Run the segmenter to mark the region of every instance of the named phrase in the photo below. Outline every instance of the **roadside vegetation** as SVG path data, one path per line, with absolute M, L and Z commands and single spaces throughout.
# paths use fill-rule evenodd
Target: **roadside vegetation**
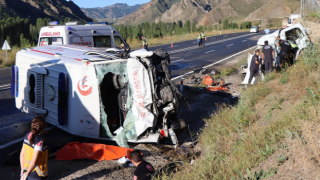
M 202 152 L 199 158 L 192 164 L 186 160 L 178 173 L 163 177 L 165 179 L 261 179 L 274 176 L 282 165 L 291 158 L 296 158 L 309 155 L 306 159 L 314 159 L 315 162 L 320 162 L 318 139 L 316 137 L 319 133 L 316 127 L 320 120 L 319 116 L 320 110 L 320 92 L 319 88 L 320 84 L 320 68 L 319 45 L 315 45 L 305 50 L 295 66 L 288 67 L 280 72 L 274 72 L 268 75 L 263 82 L 261 81 L 254 85 L 242 90 L 239 102 L 235 107 L 231 107 L 222 105 L 219 111 L 212 114 L 211 118 L 206 120 L 206 126 L 197 138 Z M 278 152 L 283 153 L 276 157 L 278 165 L 265 169 L 260 169 L 259 165 Z M 294 151 L 298 157 L 289 157 Z M 288 179 L 291 174 L 286 172 Z M 303 147 L 308 146 L 307 151 Z M 290 169 L 292 171 L 302 171 Z M 302 162 L 301 167 L 305 165 Z
M 253 26 L 258 26 L 262 21 L 246 21 L 241 23 L 230 21 L 232 20 L 226 19 L 222 20 L 220 19 L 218 24 L 206 26 L 197 26 L 196 22 L 186 21 L 184 24 L 180 21 L 169 23 L 160 22 L 156 23 L 151 23 L 147 22 L 140 25 L 135 26 L 129 25 L 114 25 L 114 28 L 116 28 L 124 39 L 125 39 L 132 49 L 142 48 L 141 36 L 144 35 L 148 40 L 149 47 L 158 45 L 175 43 L 188 40 L 197 39 L 197 33 L 204 31 L 207 37 L 220 34 L 220 33 L 225 34 L 240 32 L 246 32 Z M 273 21 L 270 21 L 269 28 L 275 27 L 276 23 L 273 23 Z

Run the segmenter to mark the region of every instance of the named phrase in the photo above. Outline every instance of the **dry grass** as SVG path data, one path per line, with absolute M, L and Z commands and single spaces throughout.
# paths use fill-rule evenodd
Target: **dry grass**
M 179 42 L 195 39 L 196 41 L 197 33 L 189 33 L 189 34 L 173 36 L 165 36 L 161 38 L 158 38 L 148 39 L 148 43 L 149 47 L 161 45 L 165 44 L 169 44 Z M 129 40 L 126 42 L 130 45 L 131 49 L 138 49 L 142 47 L 142 42 L 135 39 L 136 40 L 131 41 Z M 237 29 L 233 30 L 221 30 L 221 34 L 228 34 L 242 32 L 247 32 L 250 30 L 248 29 Z M 211 36 L 220 35 L 220 31 L 216 30 L 212 30 L 214 31 L 210 31 L 206 32 L 206 36 L 208 37 Z
M 272 176 L 271 170 L 266 173 L 257 173 L 255 178 L 251 177 L 253 172 L 250 170 L 264 162 L 284 145 L 284 141 L 289 133 L 298 135 L 301 141 L 296 147 L 302 147 L 306 144 L 302 142 L 306 142 L 314 144 L 307 148 L 314 155 L 319 154 L 320 148 L 318 144 L 319 138 L 311 132 L 312 124 L 319 123 L 320 103 L 320 73 L 320 59 L 319 55 L 320 51 L 318 44 L 314 48 L 305 50 L 302 56 L 296 66 L 290 67 L 280 73 L 275 72 L 271 74 L 263 81 L 243 91 L 238 105 L 232 108 L 223 105 L 220 110 L 213 114 L 211 118 L 206 120 L 206 127 L 199 136 L 199 144 L 202 149 L 202 156 L 192 164 L 186 163 L 182 170 L 176 174 L 166 176 L 165 179 L 242 179 L 248 175 L 252 179 Z M 287 81 L 285 84 L 281 82 L 281 76 L 286 76 Z M 295 171 L 303 170 L 304 167 L 296 167 Z M 320 162 L 320 157 L 315 157 L 316 162 Z M 283 174 L 290 174 L 290 172 L 283 172 Z M 304 158 L 312 158 L 310 155 Z M 307 126 L 300 126 L 305 123 Z
M 6 54 L 5 50 L 1 50 L 3 51 L 0 53 L 0 67 L 7 67 L 15 64 L 15 60 L 16 54 L 19 50 L 20 52 L 20 48 L 16 47 L 12 47 L 7 53 L 8 53 L 8 58 L 6 61 Z

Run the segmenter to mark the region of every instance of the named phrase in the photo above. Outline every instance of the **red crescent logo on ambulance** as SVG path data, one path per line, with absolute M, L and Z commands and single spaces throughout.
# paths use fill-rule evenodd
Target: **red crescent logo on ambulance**
M 77 87 L 78 87 L 78 91 L 79 91 L 81 95 L 86 96 L 90 95 L 92 92 L 92 85 L 91 81 L 86 77 L 88 76 L 84 76 L 84 78 L 79 81 Z

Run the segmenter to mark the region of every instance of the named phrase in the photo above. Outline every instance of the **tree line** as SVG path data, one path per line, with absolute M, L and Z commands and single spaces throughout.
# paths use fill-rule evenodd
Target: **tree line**
M 157 38 L 165 36 L 182 35 L 186 34 L 191 33 L 206 31 L 218 30 L 227 29 L 247 29 L 251 28 L 251 22 L 244 22 L 240 24 L 240 25 L 227 19 L 223 21 L 219 18 L 219 24 L 214 25 L 196 26 L 196 22 L 192 22 L 189 20 L 184 23 L 180 21 L 169 23 L 159 22 L 157 23 L 153 22 L 153 23 L 146 22 L 136 26 L 128 25 L 114 25 L 114 27 L 121 35 L 125 40 L 129 40 L 140 39 L 142 35 L 147 38 Z

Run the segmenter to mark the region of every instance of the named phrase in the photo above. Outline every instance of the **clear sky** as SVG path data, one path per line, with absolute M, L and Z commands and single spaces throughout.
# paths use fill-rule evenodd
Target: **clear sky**
M 97 7 L 103 7 L 111 5 L 117 3 L 125 3 L 129 5 L 133 5 L 146 3 L 150 1 L 151 0 L 74 0 L 72 1 L 80 7 L 88 8 Z

